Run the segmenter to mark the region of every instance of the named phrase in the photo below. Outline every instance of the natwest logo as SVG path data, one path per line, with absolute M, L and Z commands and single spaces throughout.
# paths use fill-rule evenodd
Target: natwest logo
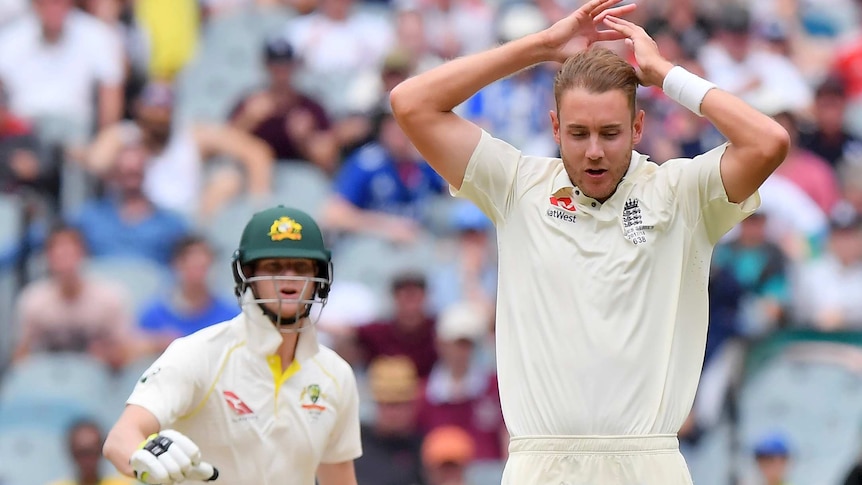
M 560 208 L 569 212 L 576 212 L 576 205 L 571 197 L 560 197 L 550 196 L 550 205 Z
M 223 395 L 227 403 L 233 410 L 236 414 L 241 416 L 244 415 L 253 414 L 253 412 L 236 394 L 231 391 L 224 391 Z

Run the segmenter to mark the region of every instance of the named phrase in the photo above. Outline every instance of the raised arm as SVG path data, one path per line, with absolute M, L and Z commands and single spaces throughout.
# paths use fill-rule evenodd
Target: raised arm
M 701 112 L 730 142 L 722 157 L 720 168 L 722 181 L 729 201 L 735 203 L 742 202 L 752 195 L 784 160 L 789 147 L 789 135 L 780 124 L 750 106 L 739 98 L 723 90 L 715 88 L 708 90 L 698 106 L 686 106 Z M 656 44 L 640 26 L 609 14 L 603 21 L 610 27 L 625 36 L 627 44 L 633 47 L 638 66 L 638 75 L 641 83 L 647 86 L 659 86 L 668 91 L 667 75 L 675 66 L 661 56 Z M 705 86 L 704 81 L 695 77 L 689 77 L 688 82 L 674 92 L 683 100 L 694 101 L 690 95 L 693 85 Z M 667 93 L 673 97 L 675 93 Z
M 454 60 L 403 82 L 392 90 L 390 99 L 395 117 L 405 132 L 426 160 L 449 184 L 460 190 L 467 165 L 480 139 L 481 129 L 476 125 L 454 114 L 452 110 L 487 85 L 538 63 L 548 61 L 563 61 L 598 40 L 613 40 L 623 38 L 614 30 L 598 32 L 595 25 L 600 22 L 602 13 L 622 15 L 634 9 L 634 4 L 613 8 L 621 0 L 592 0 L 567 17 L 543 31 L 483 52 Z

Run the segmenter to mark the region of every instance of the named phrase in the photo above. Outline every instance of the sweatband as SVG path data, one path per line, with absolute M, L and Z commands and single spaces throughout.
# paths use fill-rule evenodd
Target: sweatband
M 668 73 L 664 79 L 662 89 L 667 96 L 699 116 L 703 116 L 700 107 L 702 102 L 708 91 L 718 86 L 688 71 L 680 66 L 674 66 Z

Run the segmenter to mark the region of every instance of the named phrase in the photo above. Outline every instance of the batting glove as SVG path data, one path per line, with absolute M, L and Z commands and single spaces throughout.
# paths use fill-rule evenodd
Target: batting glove
M 130 463 L 134 471 L 135 477 L 142 482 L 149 484 L 171 485 L 186 480 L 192 480 L 215 481 L 218 476 L 218 471 L 211 464 L 201 461 L 201 453 L 199 447 L 190 439 L 178 431 L 172 430 L 164 430 L 159 433 L 149 436 L 131 456 Z

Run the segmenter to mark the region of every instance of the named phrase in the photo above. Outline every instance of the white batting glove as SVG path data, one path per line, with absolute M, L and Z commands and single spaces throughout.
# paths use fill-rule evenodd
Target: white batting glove
M 172 430 L 164 430 L 159 433 L 149 436 L 139 449 L 132 454 L 130 461 L 136 478 L 142 482 L 149 484 L 171 485 L 188 479 L 193 480 L 215 481 L 218 476 L 218 471 L 211 465 L 205 462 L 201 462 L 201 453 L 199 447 L 190 439 L 178 431 Z

